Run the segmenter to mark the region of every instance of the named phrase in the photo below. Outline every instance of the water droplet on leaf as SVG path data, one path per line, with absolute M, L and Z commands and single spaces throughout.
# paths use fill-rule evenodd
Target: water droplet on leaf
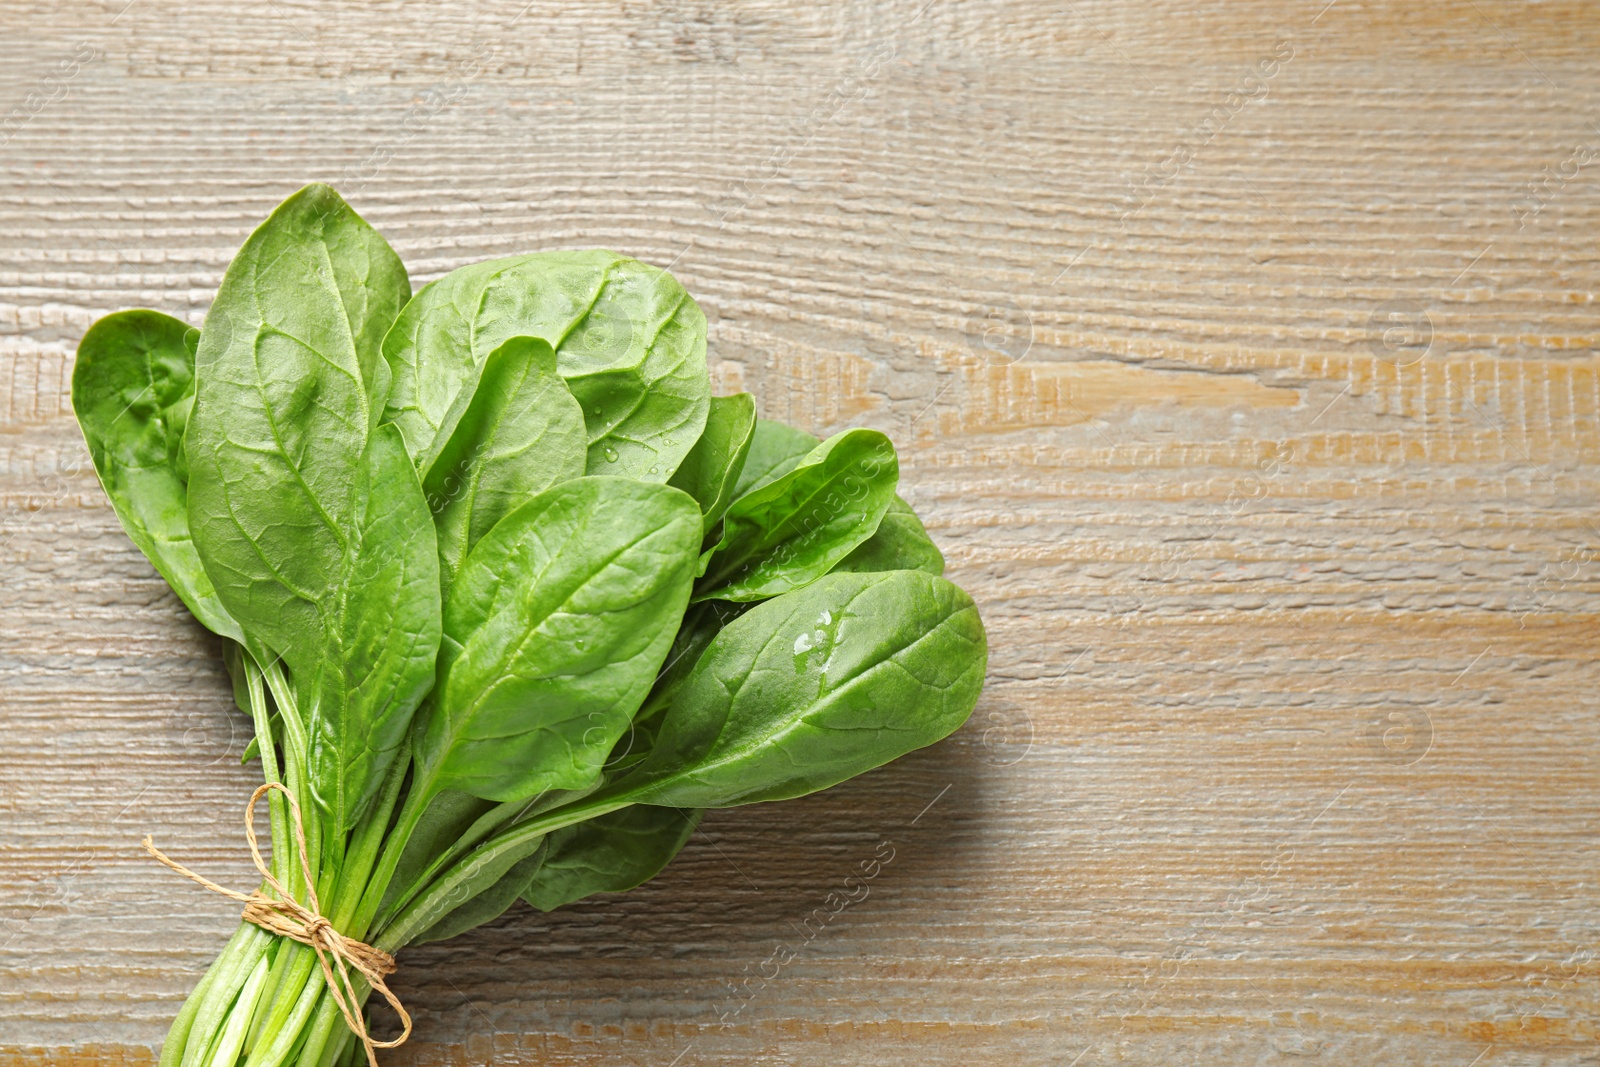
M 613 463 L 617 462 L 619 458 L 619 453 L 614 448 L 608 447 L 604 450 L 604 454 L 607 461 Z

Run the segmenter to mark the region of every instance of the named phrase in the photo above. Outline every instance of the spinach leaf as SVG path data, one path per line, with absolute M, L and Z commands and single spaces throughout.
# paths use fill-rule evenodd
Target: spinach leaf
M 820 439 L 806 432 L 779 422 L 757 418 L 745 463 L 739 474 L 733 494 L 734 498 L 741 497 L 755 488 L 789 472 L 819 443 Z
M 812 449 L 788 473 L 760 485 L 734 501 L 724 517 L 721 541 L 702 556 L 703 576 L 696 586 L 694 600 L 756 601 L 800 588 L 824 575 L 876 530 L 892 498 L 898 477 L 898 460 L 889 439 L 877 431 L 858 429 L 838 434 Z
M 244 634 L 218 598 L 190 537 L 182 439 L 194 397 L 194 348 L 200 333 L 177 319 L 149 310 L 128 310 L 97 319 L 79 345 L 72 381 L 72 402 L 99 478 L 126 532 L 198 620 L 214 633 L 242 642 Z
M 598 892 L 624 892 L 649 880 L 661 871 L 688 841 L 699 821 L 701 812 L 640 805 L 623 809 L 554 831 L 547 836 L 543 861 L 522 892 L 523 899 L 537 909 L 547 912 Z
M 745 392 L 726 397 L 712 397 L 705 429 L 668 483 L 694 496 L 701 507 L 705 532 L 709 535 L 734 498 L 734 488 L 742 472 L 753 437 L 756 419 L 753 397 Z
M 588 476 L 556 485 L 510 513 L 467 555 L 446 604 L 438 683 L 431 709 L 420 721 L 417 748 L 420 781 L 499 801 L 519 800 L 547 789 L 580 789 L 594 782 L 606 756 L 645 697 L 669 647 L 688 598 L 700 536 L 700 513 L 690 497 L 671 487 L 625 479 Z
M 679 807 L 720 807 L 794 797 L 822 789 L 943 738 L 968 718 L 982 685 L 987 659 L 985 634 L 972 600 L 949 581 L 920 572 L 903 570 L 882 573 L 830 575 L 797 592 L 757 605 L 719 632 L 668 706 L 652 753 L 633 774 L 584 803 L 622 799 Z
M 835 566 L 833 573 L 873 572 L 903 569 L 921 570 L 937 576 L 943 573 L 945 562 L 941 552 L 928 535 L 924 526 L 908 503 L 896 494 L 885 513 L 875 533 Z
M 556 355 L 547 343 L 537 338 L 512 337 L 486 358 L 475 386 L 458 394 L 457 410 L 445 418 L 448 435 L 440 434 L 438 452 L 426 463 L 423 487 L 437 524 L 443 588 L 447 589 L 466 554 L 504 515 L 550 486 L 584 474 L 586 441 L 582 410 L 556 371 Z
M 381 338 L 410 290 L 394 251 L 329 188 L 313 184 L 286 201 L 251 235 L 229 267 L 206 321 L 196 357 L 196 396 L 184 443 L 190 473 L 188 513 L 194 544 L 220 599 L 249 637 L 271 648 L 285 661 L 309 737 L 310 784 L 319 807 L 331 816 L 334 849 L 378 788 L 416 707 L 431 685 L 440 624 L 438 561 L 433 523 L 414 470 L 394 429 L 372 427 Z
M 557 368 L 583 409 L 588 437 L 587 472 L 665 482 L 674 472 L 703 430 L 709 404 L 704 315 L 670 274 L 608 251 L 540 252 L 464 267 L 425 287 L 405 310 L 384 342 L 384 355 L 394 375 L 386 418 L 400 427 L 414 458 L 427 455 L 458 393 L 473 380 L 475 368 L 508 337 L 527 336 L 543 339 L 557 352 Z
M 354 510 L 345 529 L 345 551 L 322 590 L 320 648 L 314 648 L 318 691 L 309 715 L 311 784 L 324 809 L 337 815 L 333 826 L 347 830 L 360 816 L 405 737 L 414 712 L 433 685 L 441 631 L 440 575 L 434 529 L 414 470 L 396 431 L 382 426 L 373 434 L 358 475 Z M 306 648 L 303 634 L 283 655 L 293 671 Z

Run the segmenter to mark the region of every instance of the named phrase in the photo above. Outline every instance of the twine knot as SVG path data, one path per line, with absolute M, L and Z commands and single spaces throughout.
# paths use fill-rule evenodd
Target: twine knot
M 328 932 L 333 931 L 331 922 L 320 916 L 315 916 L 306 926 L 306 931 L 309 943 L 314 947 L 320 947 L 327 951 L 330 942 L 327 936 Z
M 343 934 L 321 912 L 310 872 L 306 840 L 300 809 L 291 792 L 280 783 L 270 782 L 255 789 L 247 805 L 245 820 L 246 836 L 255 865 L 276 896 L 258 889 L 246 895 L 217 884 L 163 855 L 147 834 L 142 845 L 159 862 L 211 890 L 244 903 L 242 918 L 277 935 L 308 945 L 315 952 L 330 992 L 350 1028 L 362 1042 L 369 1067 L 377 1067 L 375 1048 L 394 1048 L 404 1043 L 411 1033 L 412 1020 L 396 996 L 389 989 L 383 979 L 396 971 L 396 962 L 391 954 Z M 272 874 L 261 854 L 254 826 L 254 809 L 260 798 L 275 789 L 285 795 L 293 817 L 292 824 L 305 881 L 305 904 L 298 902 Z M 360 1000 L 349 972 L 352 968 L 376 991 L 382 994 L 404 1023 L 402 1035 L 390 1041 L 373 1041 L 360 1011 Z

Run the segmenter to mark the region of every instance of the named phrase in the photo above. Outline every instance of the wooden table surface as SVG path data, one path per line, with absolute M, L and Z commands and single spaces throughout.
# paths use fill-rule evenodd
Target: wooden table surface
M 1600 741 L 1597 307 L 1600 278 L 1600 8 L 1586 3 L 936 0 L 483 2 L 12 1 L 0 11 L 0 1064 L 148 1064 L 175 1008 L 234 925 L 232 908 L 153 866 L 137 846 L 143 834 L 223 882 L 251 882 L 237 819 L 252 778 L 217 652 L 121 531 L 91 472 L 66 393 L 76 341 L 99 314 L 148 305 L 199 323 L 227 261 L 254 223 L 305 181 L 330 180 L 395 244 L 419 284 L 467 261 L 539 248 L 604 245 L 671 268 L 706 309 L 716 385 L 755 392 L 764 413 L 816 430 L 878 426 L 902 446 L 904 488 L 986 616 L 993 655 L 975 720 L 951 740 L 819 797 L 712 814 L 677 862 L 647 888 L 541 916 L 520 905 L 488 928 L 404 955 L 397 987 L 419 1020 L 415 1039 L 386 1064 L 658 1065 L 1257 1064 L 1592 1065 L 1600 1061 Z M 845 911 L 807 925 L 861 859 L 894 857 Z

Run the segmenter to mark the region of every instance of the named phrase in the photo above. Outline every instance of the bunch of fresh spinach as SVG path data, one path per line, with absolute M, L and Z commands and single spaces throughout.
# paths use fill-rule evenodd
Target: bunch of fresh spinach
M 237 702 L 255 722 L 249 756 L 298 800 L 309 848 L 303 870 L 283 800 L 272 800 L 272 872 L 287 887 L 311 884 L 337 930 L 386 950 L 451 936 L 497 916 L 519 897 L 543 910 L 650 879 L 683 847 L 703 809 L 794 797 L 827 787 L 946 736 L 970 715 L 985 674 L 986 637 L 971 599 L 942 577 L 943 558 L 897 490 L 896 452 L 881 432 L 856 429 L 823 440 L 757 416 L 750 395 L 710 396 L 703 313 L 668 273 L 605 251 L 535 253 L 460 268 L 413 295 L 403 264 L 382 237 L 326 186 L 310 185 L 286 201 L 244 242 L 199 331 L 153 310 L 122 311 L 95 322 L 78 349 L 72 400 L 102 482 L 126 530 L 200 622 L 225 639 Z M 310 948 L 243 924 L 181 1010 L 161 1055 L 162 1067 L 323 1067 L 360 1058 Z

